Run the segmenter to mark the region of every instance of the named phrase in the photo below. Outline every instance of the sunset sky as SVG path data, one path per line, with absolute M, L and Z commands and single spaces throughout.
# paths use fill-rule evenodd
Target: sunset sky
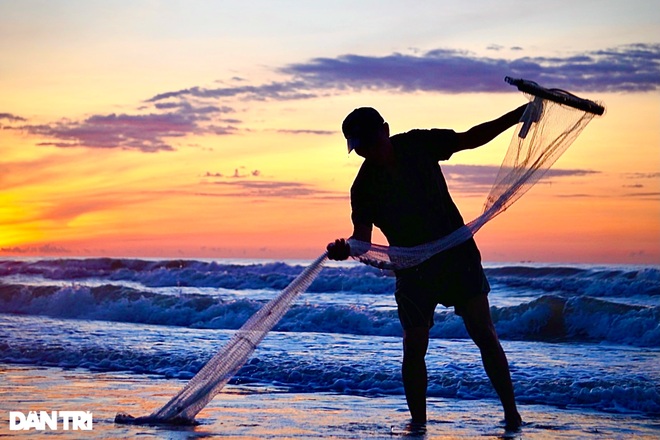
M 476 234 L 485 262 L 551 262 L 660 264 L 660 15 L 654 2 L 637 0 L 551 1 L 309 1 L 305 0 L 205 1 L 0 0 L 0 257 L 58 256 L 313 258 L 321 253 L 328 241 L 351 234 L 349 190 L 362 158 L 347 154 L 340 123 L 353 108 L 368 105 L 379 109 L 395 133 L 417 128 L 452 128 L 461 132 L 523 104 L 527 98 L 503 81 L 505 76 L 521 77 L 604 103 L 607 113 L 592 122 L 546 177 L 512 207 Z M 458 154 L 442 165 L 453 195 L 467 222 L 478 215 L 513 133 L 511 129 L 483 148 Z

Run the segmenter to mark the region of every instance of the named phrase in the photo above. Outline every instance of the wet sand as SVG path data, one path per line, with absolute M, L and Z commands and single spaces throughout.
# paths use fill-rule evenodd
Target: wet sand
M 147 415 L 164 404 L 184 385 L 184 381 L 119 373 L 96 373 L 80 369 L 73 370 L 0 364 L 0 412 L 2 419 L 0 437 L 33 438 L 84 438 L 116 439 L 120 438 L 171 439 L 217 438 L 222 439 L 390 439 L 402 437 L 436 439 L 469 438 L 501 438 L 505 433 L 502 427 L 499 403 L 493 400 L 462 400 L 430 398 L 428 409 L 430 419 L 425 435 L 400 435 L 408 419 L 404 396 L 386 396 L 368 397 L 326 393 L 293 393 L 273 387 L 228 385 L 198 416 L 199 425 L 184 427 L 115 425 L 114 418 L 118 411 L 138 416 Z M 526 422 L 522 432 L 508 438 L 547 439 L 660 438 L 660 421 L 633 414 L 611 414 L 537 405 L 521 405 L 520 410 Z M 9 411 L 55 411 L 89 411 L 93 413 L 93 431 L 9 431 Z

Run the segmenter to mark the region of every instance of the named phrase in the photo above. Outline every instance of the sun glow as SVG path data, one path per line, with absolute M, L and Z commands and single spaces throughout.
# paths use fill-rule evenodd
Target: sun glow
M 563 86 L 579 95 L 606 103 L 607 114 L 593 121 L 555 166 L 564 174 L 548 177 L 477 236 L 486 259 L 660 262 L 660 157 L 657 150 L 660 141 L 657 72 L 658 39 L 648 33 L 649 23 L 626 29 L 620 16 L 598 15 L 605 27 L 591 30 L 594 40 L 583 38 L 583 24 L 565 18 L 566 40 L 528 23 L 520 23 L 520 33 L 497 33 L 491 22 L 498 17 L 468 21 L 462 13 L 435 6 L 413 20 L 408 6 L 388 3 L 387 14 L 356 4 L 350 17 L 326 7 L 321 15 L 311 3 L 297 4 L 296 11 L 316 17 L 311 21 L 283 13 L 270 3 L 263 3 L 264 16 L 235 5 L 220 14 L 216 6 L 205 5 L 164 8 L 140 1 L 117 5 L 111 18 L 92 3 L 50 4 L 31 9 L 0 3 L 0 53 L 4 62 L 0 86 L 0 184 L 0 247 L 5 255 L 110 255 L 213 256 L 234 255 L 316 257 L 328 241 L 351 234 L 349 191 L 362 159 L 348 153 L 339 127 L 345 115 L 358 106 L 374 106 L 385 116 L 393 134 L 416 128 L 452 128 L 461 132 L 525 103 L 525 98 L 503 82 L 505 74 L 542 76 L 549 86 Z M 457 154 L 442 165 L 452 193 L 467 222 L 478 215 L 489 189 L 484 177 L 500 164 L 512 136 L 509 130 L 485 147 Z M 578 34 L 582 49 L 558 45 Z M 366 17 L 385 26 L 368 30 L 361 25 Z M 629 67 L 626 78 L 619 76 L 622 63 Z M 493 15 L 498 10 L 485 2 L 481 5 Z

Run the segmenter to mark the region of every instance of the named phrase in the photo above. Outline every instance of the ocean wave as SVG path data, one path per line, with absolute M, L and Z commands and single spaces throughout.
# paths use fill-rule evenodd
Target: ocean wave
M 83 286 L 37 286 L 0 284 L 0 313 L 49 316 L 57 318 L 99 320 L 196 328 L 237 329 L 263 305 L 263 301 L 240 299 L 226 300 L 219 296 L 196 294 L 164 294 L 138 290 L 119 285 Z M 493 319 L 501 338 L 516 340 L 609 342 L 637 346 L 660 347 L 660 307 L 629 305 L 588 297 L 565 298 L 553 295 L 546 295 L 531 301 L 514 306 L 492 308 Z M 319 332 L 361 335 L 400 336 L 401 330 L 396 310 L 378 310 L 367 306 L 349 305 L 296 303 L 274 329 L 281 331 L 294 332 Z M 460 318 L 450 311 L 443 310 L 436 313 L 431 337 L 444 339 L 468 337 Z
M 135 259 L 91 258 L 93 259 L 66 259 L 30 261 L 0 260 L 0 279 L 5 278 L 26 280 L 30 278 L 71 282 L 80 282 L 84 280 L 102 280 L 119 283 L 128 282 L 137 283 L 145 287 L 203 287 L 242 290 L 252 290 L 269 289 L 278 291 L 283 289 L 304 270 L 305 266 L 274 262 L 255 264 L 229 264 L 192 260 L 171 260 L 155 261 Z M 340 291 L 365 292 L 372 294 L 392 293 L 394 284 L 393 273 L 358 264 L 352 266 L 340 267 L 324 267 L 320 274 L 307 290 L 311 292 L 336 292 Z
M 507 339 L 584 341 L 593 342 L 609 342 L 637 346 L 660 347 L 660 307 L 653 307 L 630 305 L 612 302 L 597 298 L 585 297 L 576 297 L 568 299 L 562 297 L 547 295 L 521 305 L 491 310 L 500 337 Z
M 57 280 L 65 282 L 80 282 L 84 280 L 101 280 L 106 283 L 133 283 L 150 288 L 171 287 L 191 287 L 248 290 L 270 289 L 278 291 L 283 289 L 304 269 L 304 265 L 275 262 L 244 264 L 229 264 L 212 261 L 184 260 L 157 260 L 98 258 L 85 259 L 61 259 L 28 261 L 16 260 L 0 260 L 0 279 L 19 280 L 23 282 L 38 280 Z M 534 291 L 563 296 L 616 297 L 660 297 L 660 267 L 616 266 L 593 267 L 585 266 L 549 266 L 513 265 L 498 267 L 486 267 L 486 273 L 492 284 L 523 291 Z M 379 294 L 392 294 L 395 282 L 393 273 L 357 263 L 340 267 L 326 266 L 309 288 L 309 292 L 345 292 Z
M 555 294 L 572 295 L 583 295 L 593 297 L 630 297 L 641 296 L 660 297 L 660 268 L 654 267 L 625 267 L 621 266 L 605 267 L 521 266 L 507 266 L 486 269 L 487 276 L 494 282 L 515 288 L 532 289 Z
M 232 334 L 217 331 L 140 328 L 127 324 L 111 326 L 107 324 L 80 326 L 71 321 L 40 319 L 29 317 L 13 317 L 0 323 L 0 362 L 66 368 L 83 368 L 93 371 L 124 371 L 187 380 L 194 376 L 213 354 L 213 349 L 228 339 Z M 631 348 L 640 359 L 639 367 L 632 371 L 620 349 L 607 351 L 607 347 L 593 346 L 592 370 L 584 366 L 584 348 L 568 347 L 565 352 L 561 346 L 550 344 L 532 349 L 519 342 L 509 354 L 518 401 L 531 404 L 538 403 L 564 407 L 570 405 L 611 412 L 638 412 L 654 415 L 660 415 L 660 389 L 657 385 L 654 354 Z M 366 395 L 403 395 L 400 375 L 400 345 L 398 341 L 381 338 L 355 340 L 350 337 L 337 338 L 327 335 L 319 335 L 312 340 L 302 335 L 287 336 L 282 333 L 271 335 L 232 380 L 233 384 L 267 384 L 285 388 L 293 392 L 331 392 Z M 433 347 L 428 356 L 429 376 L 428 396 L 464 399 L 496 398 L 495 393 L 481 366 L 475 346 L 450 340 Z M 528 358 L 531 353 L 547 356 L 547 360 L 541 359 L 534 361 Z M 375 355 L 379 356 L 378 362 L 372 361 Z

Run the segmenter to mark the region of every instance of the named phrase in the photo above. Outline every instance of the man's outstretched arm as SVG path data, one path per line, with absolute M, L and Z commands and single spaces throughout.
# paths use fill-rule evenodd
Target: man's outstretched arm
M 489 142 L 506 130 L 519 122 L 528 104 L 525 104 L 515 109 L 494 120 L 483 123 L 475 126 L 465 132 L 457 133 L 458 137 L 458 146 L 457 151 L 477 148 Z

